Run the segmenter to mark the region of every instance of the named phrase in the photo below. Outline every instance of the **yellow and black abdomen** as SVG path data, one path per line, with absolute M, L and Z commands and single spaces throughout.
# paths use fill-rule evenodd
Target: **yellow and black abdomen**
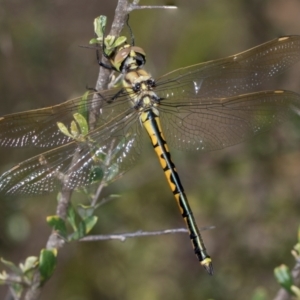
M 158 157 L 161 165 L 166 176 L 167 180 L 176 200 L 181 212 L 181 214 L 184 219 L 190 233 L 190 238 L 194 248 L 194 251 L 198 259 L 210 275 L 212 275 L 213 271 L 211 259 L 207 253 L 200 233 L 190 207 L 179 177 L 174 164 L 171 159 L 171 155 L 168 148 L 167 143 L 163 135 L 159 117 L 155 108 L 151 108 L 140 113 L 140 119 L 148 134 L 151 140 L 151 142 Z

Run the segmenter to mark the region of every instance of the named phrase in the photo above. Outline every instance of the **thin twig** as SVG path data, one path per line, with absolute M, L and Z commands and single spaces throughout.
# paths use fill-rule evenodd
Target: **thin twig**
M 134 10 L 149 9 L 177 9 L 177 6 L 164 6 L 166 5 L 158 6 L 150 6 L 152 5 L 146 6 L 141 6 L 133 4 L 131 4 L 129 8 L 128 12 L 130 12 Z
M 81 239 L 80 240 L 80 241 L 85 242 L 89 241 L 116 240 L 124 241 L 128 238 L 145 237 L 150 236 L 165 235 L 167 234 L 188 233 L 188 230 L 185 228 L 180 228 L 176 229 L 169 229 L 158 231 L 138 231 L 131 233 L 118 234 L 110 235 L 93 235 L 87 236 Z M 209 227 L 204 227 L 200 229 L 201 231 L 210 230 L 214 228 L 214 226 L 207 226 Z
M 131 4 L 130 4 L 131 6 L 140 7 L 136 9 L 147 9 L 151 8 L 150 9 L 154 8 L 155 9 L 157 8 L 162 9 L 160 8 L 164 9 L 168 9 L 170 8 L 172 9 L 177 8 L 176 6 L 166 5 L 154 6 L 148 5 L 150 6 L 140 6 L 137 4 L 141 1 L 139 0 L 133 0 Z
M 148 232 L 144 231 L 138 231 L 131 233 L 118 234 L 110 235 L 93 235 L 87 236 L 79 240 L 82 242 L 86 242 L 89 241 L 89 242 L 93 241 L 112 240 L 117 240 L 124 241 L 128 238 L 144 237 L 149 236 L 164 235 L 168 234 L 181 233 L 187 233 L 188 231 L 187 229 L 183 228 L 180 228 L 176 229 L 170 229 L 159 231 L 152 231 Z
M 101 193 L 103 189 L 106 185 L 106 183 L 102 182 L 101 182 L 98 187 L 95 194 L 94 194 L 91 204 L 92 208 L 93 207 L 97 204 L 98 201 Z

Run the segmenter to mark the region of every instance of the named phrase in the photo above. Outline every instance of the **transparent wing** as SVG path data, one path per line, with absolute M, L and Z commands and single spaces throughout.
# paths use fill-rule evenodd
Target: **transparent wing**
M 288 91 L 265 91 L 224 98 L 218 98 L 203 100 L 199 104 L 196 100 L 184 103 L 164 105 L 160 108 L 162 125 L 167 140 L 169 144 L 181 150 L 190 150 L 209 151 L 224 148 L 241 142 L 260 133 L 269 129 L 275 124 L 279 124 L 285 121 L 295 113 L 296 109 L 300 110 L 300 95 L 296 93 Z
M 91 94 L 85 99 L 81 97 L 67 101 L 59 105 L 7 115 L 0 118 L 0 146 L 7 147 L 22 147 L 31 146 L 44 148 L 48 148 L 62 145 L 72 141 L 72 139 L 61 132 L 57 125 L 57 121 L 66 124 L 70 124 L 74 119 L 73 117 L 74 113 L 81 113 L 88 119 L 88 111 L 95 102 L 100 106 L 99 117 L 95 126 L 101 128 L 104 124 L 108 123 L 123 112 L 128 111 L 130 107 L 127 94 L 120 92 L 120 89 L 113 89 Z
M 125 171 L 133 165 L 141 151 L 140 123 L 136 121 L 137 115 L 133 110 L 131 113 L 115 121 L 108 124 L 100 130 L 93 131 L 82 141 L 74 141 L 29 159 L 17 165 L 5 173 L 0 178 L 0 193 L 9 194 L 41 194 L 50 192 L 56 190 L 61 186 L 63 181 L 66 187 L 72 189 L 91 184 L 100 180 L 107 182 L 111 181 L 122 175 Z
M 299 108 L 299 98 L 297 94 L 286 92 L 282 93 L 266 92 L 259 92 L 246 95 L 243 93 L 255 91 L 262 82 L 282 72 L 300 60 L 300 36 L 287 36 L 266 43 L 236 55 L 222 59 L 208 62 L 177 70 L 164 76 L 157 81 L 157 93 L 161 99 L 162 122 L 168 142 L 178 149 L 195 149 L 207 151 L 223 148 L 240 142 L 258 133 L 257 127 L 266 131 L 272 124 L 283 122 L 283 116 L 291 114 L 290 105 L 292 103 Z M 274 120 L 269 118 L 274 114 Z
M 157 80 L 157 92 L 161 98 L 165 99 L 166 102 L 180 102 L 197 101 L 201 103 L 202 99 L 210 99 L 224 97 L 229 97 L 244 93 L 257 91 L 257 87 L 263 82 L 282 72 L 300 60 L 300 36 L 287 36 L 267 42 L 251 49 L 229 57 L 217 60 L 207 62 L 179 69 L 165 75 Z

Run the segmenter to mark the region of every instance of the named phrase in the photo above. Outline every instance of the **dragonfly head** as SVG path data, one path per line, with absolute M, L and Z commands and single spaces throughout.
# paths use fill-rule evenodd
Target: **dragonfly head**
M 121 73 L 125 73 L 142 68 L 146 61 L 145 57 L 146 55 L 143 49 L 139 47 L 133 46 L 126 44 L 126 45 L 120 48 L 116 53 L 114 57 L 110 59 L 110 61 L 115 70 Z

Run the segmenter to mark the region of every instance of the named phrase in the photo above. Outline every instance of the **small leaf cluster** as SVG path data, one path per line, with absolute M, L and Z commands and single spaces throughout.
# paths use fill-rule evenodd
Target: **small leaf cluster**
M 42 286 L 52 275 L 55 269 L 56 265 L 57 253 L 57 249 L 42 249 L 39 256 L 40 257 L 32 256 L 27 257 L 24 263 L 20 263 L 17 267 L 13 262 L 1 258 L 2 264 L 10 271 L 8 272 L 4 270 L 0 274 L 0 285 L 8 285 L 12 294 L 15 299 L 20 299 L 25 289 L 31 286 L 34 280 L 37 269 L 40 275 L 39 282 L 39 286 Z
M 100 15 L 99 17 L 95 18 L 94 23 L 94 30 L 96 34 L 97 38 L 94 38 L 90 40 L 90 44 L 99 44 L 104 46 L 103 48 L 104 54 L 108 57 L 109 57 L 114 53 L 115 49 L 122 45 L 126 42 L 127 38 L 124 36 L 117 37 L 115 36 L 109 35 L 105 37 L 104 37 L 107 18 L 106 16 Z
M 88 234 L 92 229 L 95 225 L 97 223 L 98 217 L 93 215 L 96 208 L 91 206 L 87 206 L 80 204 L 78 204 L 76 211 L 73 206 L 69 206 L 67 217 L 67 221 L 70 225 L 73 231 L 70 235 L 69 233 L 68 235 L 66 222 L 57 215 L 49 216 L 47 218 L 47 222 L 59 236 L 68 242 L 78 240 L 82 238 Z
M 291 295 L 295 297 L 295 299 L 300 299 L 300 291 L 299 287 L 296 286 L 294 281 L 292 272 L 287 265 L 283 264 L 274 269 L 274 274 L 279 284 Z M 299 226 L 298 233 L 298 241 L 296 245 L 293 248 L 291 252 L 295 259 L 296 263 L 299 269 L 300 261 L 300 228 Z

